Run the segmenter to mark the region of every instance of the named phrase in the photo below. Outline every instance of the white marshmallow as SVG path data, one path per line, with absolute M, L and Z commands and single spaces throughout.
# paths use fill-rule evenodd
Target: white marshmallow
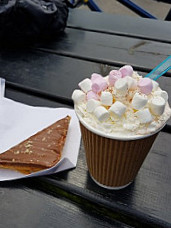
M 109 117 L 109 112 L 107 111 L 108 110 L 103 107 L 103 106 L 99 106 L 95 108 L 97 109 L 94 110 L 94 113 L 96 117 L 99 121 L 104 121 L 108 119 Z
M 110 113 L 116 115 L 117 117 L 121 117 L 125 112 L 126 110 L 126 106 L 122 103 L 120 101 L 116 101 L 110 108 L 109 111 Z
M 89 78 L 87 78 L 85 79 L 78 84 L 81 89 L 86 93 L 91 90 L 92 82 Z
M 153 91 L 157 90 L 159 86 L 159 83 L 153 80 L 152 81 Z
M 89 111 L 90 113 L 94 111 L 96 107 L 100 106 L 101 103 L 98 101 L 94 99 L 91 99 L 87 101 L 86 109 L 88 113 Z
M 73 91 L 72 96 L 72 100 L 75 101 L 73 102 L 77 104 L 85 101 L 86 99 L 86 94 L 82 91 L 77 89 Z
M 122 78 L 120 79 L 119 79 L 115 82 L 115 86 L 114 84 L 116 90 L 118 94 L 123 95 L 123 96 L 126 95 L 126 94 L 128 90 L 128 84 L 126 80 Z
M 140 123 L 144 124 L 149 123 L 152 121 L 152 116 L 148 108 L 144 109 L 143 109 L 136 112 L 136 114 L 140 122 Z
M 143 108 L 147 103 L 148 99 L 146 95 L 144 94 L 135 93 L 135 94 L 132 101 L 132 107 L 137 110 L 139 110 Z
M 126 80 L 128 84 L 128 89 L 129 89 L 133 90 L 137 88 L 137 85 L 136 80 L 129 76 L 127 76 L 123 79 L 127 79 Z
M 149 105 L 151 112 L 155 115 L 162 115 L 164 111 L 166 102 L 165 102 L 164 98 L 160 97 L 161 96 L 156 96 L 156 97 L 150 100 Z
M 102 92 L 101 94 L 101 98 L 100 99 L 102 104 L 105 105 L 109 106 L 112 105 L 113 101 L 113 97 L 111 93 L 109 92 Z
M 168 99 L 168 93 L 166 91 L 160 90 L 161 91 L 156 91 L 154 92 L 154 96 L 161 96 L 167 103 Z

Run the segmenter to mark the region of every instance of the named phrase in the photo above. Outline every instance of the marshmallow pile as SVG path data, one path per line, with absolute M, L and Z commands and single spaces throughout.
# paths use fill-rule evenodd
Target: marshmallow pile
M 130 121 L 126 119 L 131 116 L 135 120 L 137 124 L 136 126 L 143 125 L 148 125 L 154 121 L 158 121 L 158 118 L 163 115 L 168 100 L 168 96 L 167 92 L 160 89 L 158 83 L 148 78 L 144 78 L 136 73 L 130 65 L 126 65 L 117 70 L 112 70 L 106 77 L 102 77 L 100 74 L 94 73 L 91 75 L 91 79 L 87 78 L 80 82 L 79 85 L 80 89 L 73 90 L 72 98 L 75 105 L 79 107 L 81 104 L 84 108 L 84 111 L 95 117 L 100 123 L 111 121 L 114 127 L 115 122 L 122 121 Z M 122 125 L 127 128 L 128 124 L 123 124 Z

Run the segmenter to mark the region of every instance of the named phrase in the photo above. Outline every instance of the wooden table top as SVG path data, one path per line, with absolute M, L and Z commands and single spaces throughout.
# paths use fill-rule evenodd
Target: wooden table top
M 6 97 L 35 106 L 58 107 L 68 107 L 73 108 L 71 97 L 73 90 L 78 87 L 78 82 L 96 72 L 106 75 L 112 69 L 116 69 L 125 64 L 130 64 L 143 76 L 171 54 L 171 35 L 170 22 L 155 20 L 112 15 L 79 10 L 72 10 L 69 16 L 67 28 L 55 41 L 47 43 L 41 43 L 26 47 L 19 48 L 5 47 L 0 47 L 0 76 L 6 79 Z M 77 168 L 52 175 L 16 181 L 0 182 L 0 227 L 79 227 L 171 227 L 171 156 L 170 149 L 171 119 L 159 135 L 133 183 L 125 189 L 114 191 L 101 188 L 92 181 L 87 170 L 84 147 L 81 142 Z M 167 91 L 171 101 L 171 73 L 169 72 L 159 79 L 160 87 Z

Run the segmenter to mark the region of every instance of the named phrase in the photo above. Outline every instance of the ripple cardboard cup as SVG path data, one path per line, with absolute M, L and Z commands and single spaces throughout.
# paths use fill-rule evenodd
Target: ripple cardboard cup
M 100 131 L 96 130 L 85 122 L 78 114 L 83 141 L 86 154 L 86 159 L 89 172 L 92 178 L 96 183 L 102 187 L 115 190 L 124 188 L 128 186 L 135 178 L 139 170 L 152 146 L 154 141 L 158 134 L 161 128 L 153 134 L 149 135 L 135 136 L 128 137 L 126 138 L 116 137 L 104 134 Z

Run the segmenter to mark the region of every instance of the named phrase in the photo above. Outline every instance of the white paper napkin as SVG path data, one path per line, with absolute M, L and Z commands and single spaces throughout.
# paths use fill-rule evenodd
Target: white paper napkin
M 81 135 L 79 125 L 77 118 L 73 109 L 63 108 L 56 108 L 36 107 L 30 106 L 8 99 L 3 96 L 4 92 L 4 81 L 0 78 L 0 154 L 12 147 L 23 141 L 29 137 L 60 119 L 61 119 L 69 115 L 71 116 L 71 119 L 67 136 L 63 151 L 61 160 L 52 168 L 27 175 L 21 174 L 21 173 L 6 169 L 0 169 L 0 181 L 11 180 L 29 177 L 45 175 L 55 173 L 76 167 L 80 144 Z

